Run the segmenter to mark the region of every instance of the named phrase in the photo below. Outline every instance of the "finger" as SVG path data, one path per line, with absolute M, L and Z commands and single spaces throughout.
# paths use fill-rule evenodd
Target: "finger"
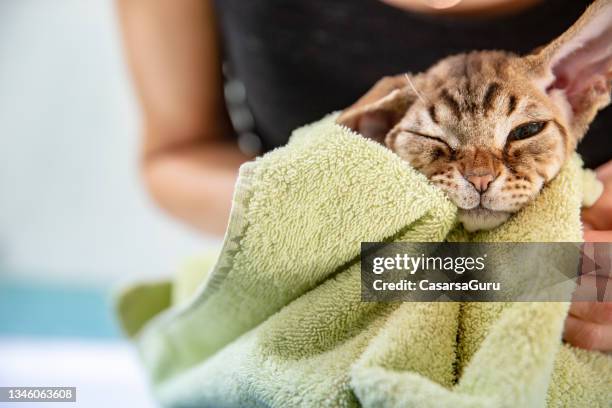
M 612 351 L 612 325 L 605 325 L 584 321 L 574 316 L 570 315 L 566 320 L 563 338 L 575 347 L 592 350 L 608 351 Z
M 582 218 L 583 228 L 585 231 L 592 230 L 594 229 L 593 225 L 587 221 L 586 222 L 586 218 L 588 218 L 588 213 L 586 216 L 584 211 L 583 210 L 582 214 Z
M 584 230 L 584 240 L 587 242 L 612 242 L 612 231 L 608 230 L 609 231 Z
M 582 275 L 578 280 L 576 288 L 572 295 L 572 302 L 597 302 L 601 303 L 612 302 L 612 279 L 610 279 L 606 276 L 595 276 L 591 275 Z
M 611 187 L 604 191 L 603 195 L 590 207 L 584 208 L 581 214 L 582 218 L 582 221 L 589 224 L 596 229 L 601 230 L 608 230 L 612 229 L 612 184 Z
M 592 323 L 612 325 L 612 303 L 608 302 L 573 302 L 570 307 L 570 315 L 585 321 L 591 322 Z
M 597 177 L 604 183 L 604 189 L 601 196 L 599 198 L 592 206 L 584 209 L 582 213 L 583 222 L 586 222 L 592 225 L 595 229 L 602 230 L 608 230 L 612 229 L 612 160 L 604 165 L 597 169 Z
M 612 160 L 611 160 L 596 169 L 597 176 L 602 180 L 612 179 Z
M 581 220 L 583 225 L 583 229 L 586 231 L 589 230 L 593 230 L 597 229 L 597 224 L 595 220 L 593 219 L 594 217 L 591 212 L 584 209 L 581 214 Z
M 603 231 L 608 230 L 612 230 L 612 200 L 610 200 L 610 203 L 601 203 L 597 202 L 593 207 L 583 209 L 581 216 L 583 224 L 588 224 L 591 228 Z

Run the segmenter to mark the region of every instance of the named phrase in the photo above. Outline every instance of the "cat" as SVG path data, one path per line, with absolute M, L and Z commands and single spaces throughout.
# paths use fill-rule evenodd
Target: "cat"
M 478 51 L 447 57 L 423 73 L 413 75 L 405 74 L 383 78 L 359 100 L 340 114 L 336 122 L 385 145 L 445 192 L 458 208 L 458 216 L 467 231 L 472 231 L 495 228 L 534 199 L 546 184 L 554 178 L 586 132 L 597 111 L 609 104 L 612 84 L 612 0 L 596 0 L 574 25 L 554 41 L 526 56 L 500 51 Z

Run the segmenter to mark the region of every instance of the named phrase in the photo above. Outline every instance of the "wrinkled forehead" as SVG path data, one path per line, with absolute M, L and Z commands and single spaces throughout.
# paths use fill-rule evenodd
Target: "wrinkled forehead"
M 437 64 L 424 74 L 424 83 L 429 94 L 433 94 L 433 100 L 442 100 L 455 118 L 460 120 L 470 116 L 481 114 L 485 117 L 492 113 L 509 116 L 514 113 L 521 112 L 530 113 L 540 105 L 548 105 L 549 99 L 536 85 L 528 75 L 528 69 L 522 59 L 512 53 L 483 51 L 448 57 Z
M 519 81 L 503 81 L 498 78 L 475 75 L 474 76 L 455 79 L 435 90 L 435 96 L 426 107 L 435 116 L 443 117 L 452 121 L 461 121 L 473 119 L 483 120 L 490 119 L 497 120 L 519 114 L 537 116 L 547 110 L 547 98 L 534 87 L 527 83 Z
M 502 138 L 512 127 L 527 121 L 549 120 L 554 114 L 553 107 L 546 98 L 534 87 L 520 80 L 503 80 L 493 75 L 483 75 L 476 71 L 466 76 L 452 76 L 430 88 L 411 106 L 401 123 L 401 127 L 420 129 L 435 133 L 439 136 L 453 137 L 457 143 L 473 142 L 475 138 L 486 144 L 503 142 Z

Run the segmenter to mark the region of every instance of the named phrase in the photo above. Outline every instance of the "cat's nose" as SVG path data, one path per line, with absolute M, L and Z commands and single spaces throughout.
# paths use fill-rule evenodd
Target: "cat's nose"
M 491 174 L 487 174 L 483 175 L 477 175 L 467 176 L 466 178 L 474 187 L 478 192 L 482 193 L 486 191 L 491 183 L 494 179 L 494 176 Z

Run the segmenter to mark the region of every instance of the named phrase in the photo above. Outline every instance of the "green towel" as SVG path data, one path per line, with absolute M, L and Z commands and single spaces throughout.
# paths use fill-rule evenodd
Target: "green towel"
M 333 115 L 295 131 L 288 145 L 242 167 L 234 198 L 231 219 L 220 254 L 206 280 L 191 293 L 184 291 L 173 307 L 165 296 L 168 309 L 149 319 L 153 312 L 130 314 L 128 304 L 146 310 L 150 303 L 156 313 L 160 305 L 140 287 L 131 288 L 120 298 L 119 309 L 125 326 L 131 328 L 158 397 L 165 406 L 180 407 L 523 407 L 610 407 L 612 396 L 612 356 L 580 350 L 561 343 L 561 334 L 568 303 L 365 303 L 360 301 L 360 241 L 527 241 L 581 241 L 580 206 L 592 178 L 582 174 L 580 159 L 574 158 L 533 203 L 496 230 L 469 235 L 456 223 L 456 207 L 436 187 L 387 149 L 335 124 Z

